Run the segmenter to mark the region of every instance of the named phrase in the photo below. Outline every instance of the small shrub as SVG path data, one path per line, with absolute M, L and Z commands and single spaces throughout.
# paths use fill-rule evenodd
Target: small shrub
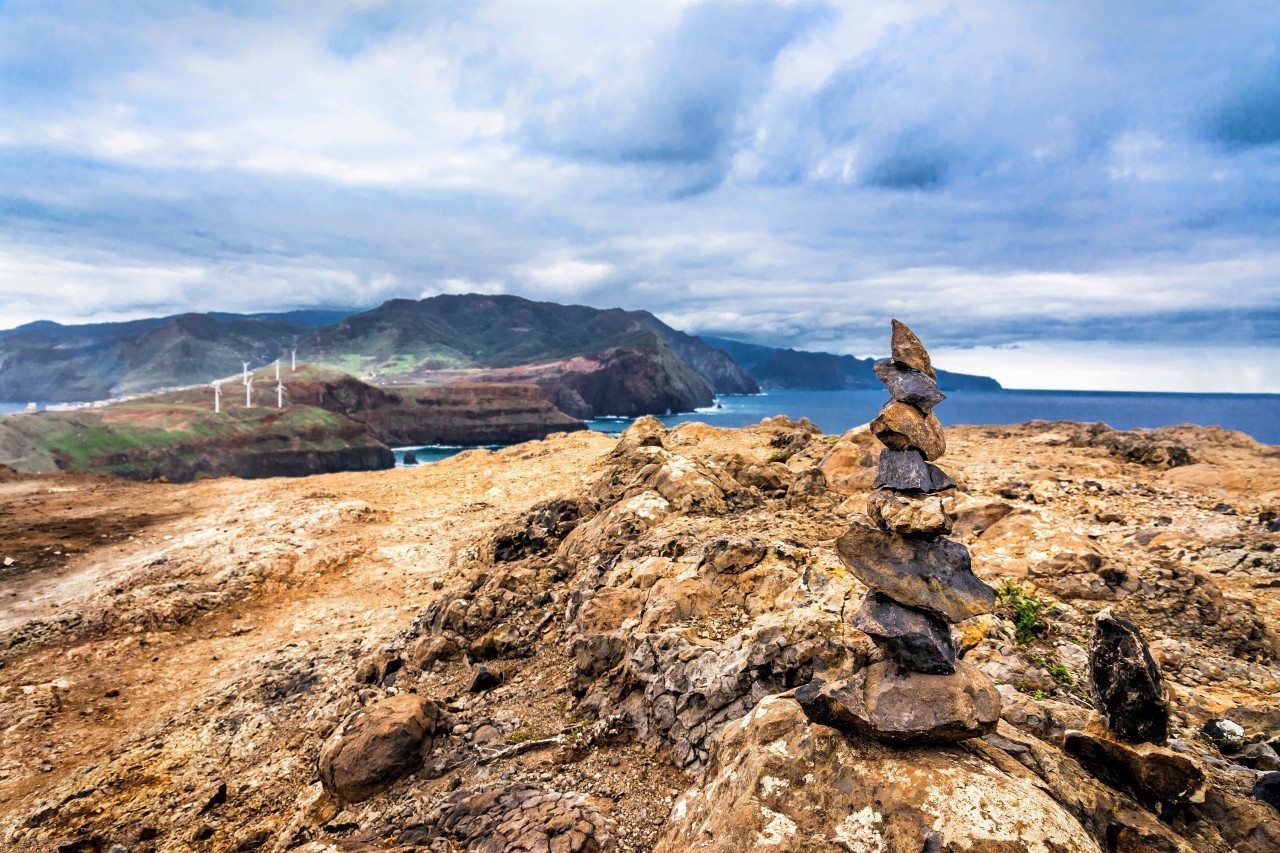
M 792 452 L 788 450 L 781 450 L 773 453 L 767 458 L 766 462 L 769 463 L 780 462 L 785 463 L 791 458 Z
M 1015 627 L 1015 638 L 1020 645 L 1028 645 L 1048 632 L 1048 623 L 1039 615 L 1047 603 L 1034 596 L 1024 594 L 1021 586 L 1007 581 L 997 590 L 998 600 L 1011 610 Z
M 526 723 L 509 734 L 506 739 L 512 744 L 516 744 L 531 740 L 537 739 L 541 737 L 540 733 L 532 723 Z
M 1058 662 L 1051 660 L 1047 660 L 1043 657 L 1036 656 L 1032 658 L 1033 662 L 1047 671 L 1054 680 L 1065 687 L 1070 688 L 1075 687 L 1075 680 L 1066 666 Z

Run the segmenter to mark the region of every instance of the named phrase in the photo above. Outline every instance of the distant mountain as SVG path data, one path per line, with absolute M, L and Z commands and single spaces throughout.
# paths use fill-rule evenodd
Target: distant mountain
M 0 333 L 0 400 L 89 401 L 159 388 L 202 383 L 240 371 L 243 359 L 259 365 L 287 353 L 291 344 L 313 331 L 305 326 L 276 320 L 257 320 L 238 315 L 183 314 L 171 317 L 117 323 L 65 326 L 54 323 L 35 323 Z
M 154 388 L 203 383 L 238 372 L 244 359 L 257 366 L 286 355 L 296 345 L 303 361 L 329 365 L 392 384 L 469 380 L 496 381 L 489 374 L 501 370 L 501 380 L 537 385 L 563 411 L 577 418 L 688 410 L 711 403 L 715 393 L 754 393 L 759 387 L 729 356 L 660 322 L 652 314 L 532 301 L 513 296 L 447 295 L 416 301 L 395 299 L 371 310 L 344 316 L 340 311 L 316 310 L 248 315 L 213 313 L 79 326 L 41 322 L 0 333 L 0 400 L 76 401 L 101 399 Z
M 882 385 L 871 369 L 876 359 L 770 347 L 710 336 L 700 336 L 707 344 L 727 353 L 763 387 L 811 390 L 879 389 Z M 944 390 L 1000 390 L 1000 384 L 993 378 L 936 369 L 939 386 Z
M 731 358 L 696 338 L 670 328 L 649 313 L 532 301 L 514 296 L 472 295 L 440 295 L 419 301 L 394 300 L 318 331 L 307 343 L 317 360 L 354 372 L 397 382 L 459 377 L 484 379 L 483 373 L 494 372 L 499 381 L 529 381 L 542 387 L 548 398 L 567 413 L 579 418 L 685 411 L 711 403 L 715 393 L 755 393 L 759 387 Z

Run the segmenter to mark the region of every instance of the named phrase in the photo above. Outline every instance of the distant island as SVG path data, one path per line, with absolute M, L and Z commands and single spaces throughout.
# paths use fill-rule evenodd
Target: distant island
M 834 389 L 876 387 L 871 358 L 779 349 L 720 338 L 700 338 L 672 328 L 648 313 L 472 294 L 389 301 L 369 311 L 312 310 L 245 315 L 223 313 L 189 314 L 116 323 L 66 325 L 43 321 L 0 332 L 0 401 L 87 402 L 144 394 L 151 396 L 98 409 L 43 413 L 37 421 L 6 417 L 0 430 L 0 462 L 25 471 L 68 469 L 177 480 L 206 475 L 268 476 L 388 467 L 395 463 L 389 446 L 506 444 L 582 428 L 595 417 L 678 413 L 712 405 L 717 395 L 754 394 L 766 388 Z M 239 375 L 247 361 L 271 387 L 260 407 L 244 408 L 239 384 L 228 383 L 224 412 L 214 417 L 211 380 Z M 994 379 L 938 371 L 943 389 L 999 389 Z M 260 367 L 283 360 L 288 406 L 275 411 L 274 372 Z M 298 375 L 288 370 L 295 352 L 308 367 Z

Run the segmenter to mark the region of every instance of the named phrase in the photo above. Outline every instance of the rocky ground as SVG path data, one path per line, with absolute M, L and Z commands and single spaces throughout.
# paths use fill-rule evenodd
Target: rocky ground
M 793 695 L 799 686 L 863 669 L 882 654 L 849 620 L 867 591 L 839 562 L 833 544 L 865 510 L 880 449 L 865 428 L 838 438 L 781 418 L 740 431 L 642 421 L 617 440 L 594 432 L 559 435 L 493 453 L 474 451 L 418 469 L 279 480 L 147 484 L 72 475 L 0 478 L 0 847 L 23 851 L 571 851 L 710 850 L 1271 851 L 1280 848 L 1280 813 L 1250 793 L 1263 772 L 1280 768 L 1264 744 L 1280 736 L 1280 523 L 1280 451 L 1236 433 L 1190 427 L 1123 433 L 1072 423 L 948 428 L 944 467 L 959 486 L 946 500 L 979 576 L 1002 591 L 998 610 L 957 626 L 964 657 L 998 682 L 1004 713 L 995 733 L 948 747 L 891 747 L 809 722 Z M 1107 607 L 1140 626 L 1171 688 L 1172 747 L 1201 775 L 1196 792 L 1167 792 L 1148 779 L 1099 772 L 1070 731 L 1095 731 L 1085 664 L 1094 613 Z M 1221 748 L 1200 734 L 1208 720 L 1238 722 L 1251 746 Z

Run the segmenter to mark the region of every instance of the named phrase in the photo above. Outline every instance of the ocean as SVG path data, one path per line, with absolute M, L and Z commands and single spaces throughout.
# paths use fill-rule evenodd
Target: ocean
M 954 391 L 934 410 L 944 425 L 969 424 L 1013 424 L 1031 420 L 1101 422 L 1120 430 L 1186 424 L 1215 425 L 1244 432 L 1264 443 L 1280 445 L 1280 394 L 1204 394 L 1068 391 L 1004 390 L 1000 391 Z M 698 420 L 717 427 L 739 427 L 757 423 L 764 418 L 782 413 L 794 419 L 807 417 L 829 434 L 838 434 L 871 420 L 888 397 L 883 389 L 832 391 L 771 390 L 759 395 L 727 395 L 717 398 L 717 405 L 689 413 L 660 417 L 667 426 Z M 587 422 L 590 429 L 617 434 L 631 424 L 632 418 L 600 418 Z M 457 447 L 416 448 L 419 465 L 440 460 L 465 449 Z M 396 448 L 397 463 L 402 466 L 405 448 Z
M 1242 431 L 1263 443 L 1280 444 L 1280 394 L 1204 394 L 1068 391 L 1004 390 L 1000 391 L 953 391 L 934 411 L 944 425 L 969 424 L 1013 424 L 1032 420 L 1102 422 L 1116 429 L 1150 428 L 1190 423 Z M 807 417 L 829 434 L 838 434 L 872 419 L 887 398 L 885 390 L 818 391 L 774 390 L 758 395 L 729 395 L 718 398 L 718 406 L 660 419 L 669 426 L 687 421 L 702 421 L 717 427 L 736 427 L 757 423 L 763 418 L 781 413 L 793 418 Z M 602 418 L 588 423 L 592 429 L 618 433 L 631 419 Z

